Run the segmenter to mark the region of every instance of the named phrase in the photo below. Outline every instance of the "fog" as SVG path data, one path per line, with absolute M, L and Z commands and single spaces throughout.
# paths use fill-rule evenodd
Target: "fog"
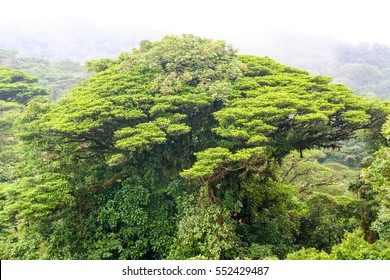
M 245 0 L 213 0 L 182 1 L 174 0 L 159 1 L 155 0 L 131 1 L 117 0 L 105 1 L 101 0 L 89 1 L 70 0 L 58 1 L 38 0 L 34 1 L 22 0 L 15 0 L 2 3 L 0 22 L 0 48 L 17 50 L 23 54 L 28 54 L 56 59 L 73 59 L 81 61 L 106 56 L 115 56 L 121 51 L 136 47 L 139 41 L 144 39 L 157 40 L 168 34 L 177 34 L 190 33 L 204 37 L 226 40 L 242 53 L 248 53 L 271 56 L 287 60 L 303 47 L 313 56 L 328 54 L 329 41 L 337 41 L 357 43 L 363 41 L 390 44 L 390 35 L 387 31 L 390 21 L 387 15 L 386 2 L 377 0 L 363 1 L 364 0 L 346 1 L 333 0 L 321 1 L 298 0 L 294 1 L 282 0 L 265 1 Z

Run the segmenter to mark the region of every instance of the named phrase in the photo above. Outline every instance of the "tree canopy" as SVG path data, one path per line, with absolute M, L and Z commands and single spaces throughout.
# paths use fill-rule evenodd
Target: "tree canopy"
M 348 140 L 359 130 L 380 131 L 389 110 L 385 104 L 358 96 L 341 84 L 333 84 L 330 77 L 311 76 L 308 72 L 282 65 L 269 58 L 237 54 L 236 50 L 224 42 L 184 35 L 166 37 L 156 42 L 142 41 L 139 48 L 120 55 L 117 60 L 105 59 L 90 62 L 88 66 L 95 74 L 56 102 L 32 100 L 14 122 L 20 149 L 24 150 L 18 165 L 20 172 L 1 186 L 0 220 L 2 233 L 0 256 L 7 258 L 90 259 L 176 259 L 199 258 L 223 259 L 244 258 L 282 258 L 299 247 L 313 244 L 328 251 L 343 238 L 343 229 L 351 231 L 359 225 L 352 220 L 358 215 L 351 210 L 357 202 L 352 199 L 346 200 L 315 194 L 307 202 L 299 199 L 299 189 L 286 179 L 293 173 L 281 175 L 282 165 L 294 151 L 302 158 L 305 151 L 315 148 L 337 148 L 341 140 Z M 310 231 L 326 236 L 326 227 L 337 217 L 337 232 L 333 232 L 335 240 L 319 244 Z M 314 206 L 322 201 L 329 206 L 330 212 L 325 215 Z M 303 244 L 299 234 L 308 234 L 311 243 Z

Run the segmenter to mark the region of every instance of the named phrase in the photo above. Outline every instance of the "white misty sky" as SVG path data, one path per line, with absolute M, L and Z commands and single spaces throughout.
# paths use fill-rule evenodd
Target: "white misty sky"
M 10 26 L 16 23 L 20 26 L 34 26 L 34 23 L 51 25 L 55 21 L 60 22 L 67 19 L 80 18 L 90 21 L 100 27 L 116 28 L 120 26 L 136 31 L 146 29 L 151 29 L 163 34 L 173 34 L 192 33 L 196 35 L 218 39 L 224 39 L 230 42 L 243 42 L 247 44 L 264 34 L 268 32 L 284 31 L 310 35 L 324 35 L 351 42 L 374 42 L 386 44 L 390 44 L 390 19 L 387 1 L 377 0 L 272 0 L 138 0 L 50 0 L 2 0 L 0 14 L 0 25 Z

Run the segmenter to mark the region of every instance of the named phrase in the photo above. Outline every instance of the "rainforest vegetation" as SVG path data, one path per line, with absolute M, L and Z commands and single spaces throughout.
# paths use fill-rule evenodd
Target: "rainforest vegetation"
M 9 51 L 0 49 L 0 66 L 4 66 L 13 69 L 22 71 L 38 79 L 37 84 L 50 90 L 51 99 L 57 99 L 71 89 L 77 85 L 79 81 L 87 79 L 89 76 L 87 72 L 80 63 L 68 60 L 56 61 L 51 61 L 42 58 L 26 57 L 21 56 L 15 51 Z
M 388 102 L 357 95 L 344 85 L 332 82 L 331 76 L 310 75 L 307 71 L 283 65 L 270 58 L 238 54 L 234 48 L 223 41 L 215 41 L 190 35 L 176 36 L 169 35 L 157 42 L 143 41 L 132 52 L 122 52 L 117 59 L 106 58 L 87 62 L 85 67 L 94 74 L 57 100 L 50 98 L 49 86 L 37 84 L 37 79 L 22 71 L 3 66 L 0 72 L 0 259 L 390 259 L 390 107 Z

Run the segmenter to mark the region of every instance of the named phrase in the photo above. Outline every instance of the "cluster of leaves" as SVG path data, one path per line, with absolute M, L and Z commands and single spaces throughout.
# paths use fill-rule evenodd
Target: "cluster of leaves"
M 19 138 L 18 149 L 22 151 L 15 176 L 1 185 L 0 219 L 1 230 L 0 257 L 6 258 L 89 259 L 126 259 L 197 258 L 201 259 L 268 258 L 283 258 L 290 252 L 307 244 L 328 250 L 340 240 L 344 230 L 352 231 L 357 226 L 354 199 L 340 198 L 314 193 L 306 199 L 299 195 L 299 185 L 331 185 L 340 178 L 339 166 L 329 165 L 320 167 L 315 171 L 323 177 L 333 174 L 329 183 L 315 178 L 297 181 L 299 168 L 293 171 L 288 167 L 304 155 L 305 150 L 324 147 L 337 147 L 339 141 L 348 139 L 359 129 L 380 130 L 388 111 L 383 104 L 357 96 L 344 86 L 330 83 L 330 77 L 310 76 L 307 72 L 282 65 L 268 58 L 240 55 L 223 41 L 214 41 L 190 35 L 164 37 L 160 42 L 144 41 L 130 53 L 122 53 L 117 60 L 105 59 L 88 63 L 87 67 L 97 73 L 56 102 L 31 101 L 13 124 Z M 321 156 L 320 152 L 310 151 L 312 163 Z M 326 209 L 318 209 L 318 204 L 327 204 Z

